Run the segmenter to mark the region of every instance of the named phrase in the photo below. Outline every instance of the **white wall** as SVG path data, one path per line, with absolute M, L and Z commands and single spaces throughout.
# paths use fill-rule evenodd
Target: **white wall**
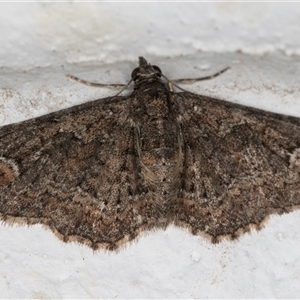
M 91 88 L 68 80 L 63 74 L 70 73 L 88 79 L 105 83 L 128 82 L 131 71 L 136 65 L 138 56 L 143 55 L 152 63 L 160 66 L 168 78 L 206 76 L 229 65 L 232 69 L 216 79 L 184 87 L 192 91 L 269 110 L 300 117 L 300 93 L 299 89 L 300 67 L 300 3 L 222 3 L 25 3 L 0 3 L 0 126 L 34 117 L 72 105 L 114 94 L 115 91 Z M 95 252 L 88 248 L 77 244 L 65 244 L 57 239 L 50 231 L 39 226 L 27 227 L 8 226 L 4 224 L 0 227 L 0 297 L 5 298 L 174 298 L 259 298 L 300 297 L 300 211 L 283 216 L 272 216 L 264 230 L 243 236 L 239 241 L 212 245 L 202 238 L 193 236 L 186 231 L 173 227 L 163 231 L 151 232 L 117 253 Z

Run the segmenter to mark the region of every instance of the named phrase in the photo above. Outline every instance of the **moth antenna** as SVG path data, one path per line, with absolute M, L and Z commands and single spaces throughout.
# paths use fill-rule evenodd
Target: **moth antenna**
M 68 74 L 64 75 L 68 78 L 69 78 L 83 84 L 94 87 L 98 87 L 115 88 L 123 88 L 124 86 L 124 89 L 128 87 L 128 84 L 104 84 L 91 82 L 84 80 L 72 75 Z
M 199 81 L 203 81 L 212 79 L 222 74 L 231 68 L 229 67 L 227 67 L 222 70 L 212 75 L 198 78 L 181 79 L 176 79 L 171 81 L 174 83 L 175 82 L 179 83 L 190 84 Z

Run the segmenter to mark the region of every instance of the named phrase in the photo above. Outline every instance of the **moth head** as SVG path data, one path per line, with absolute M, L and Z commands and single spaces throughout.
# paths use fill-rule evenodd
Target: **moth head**
M 161 70 L 159 67 L 155 66 L 153 66 L 146 61 L 143 57 L 139 57 L 139 67 L 134 69 L 132 72 L 131 77 L 133 81 L 138 81 L 143 79 L 154 78 L 160 78 L 162 74 Z

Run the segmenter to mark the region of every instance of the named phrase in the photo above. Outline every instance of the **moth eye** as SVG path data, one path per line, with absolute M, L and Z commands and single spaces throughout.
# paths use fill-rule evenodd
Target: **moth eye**
M 134 81 L 139 78 L 138 77 L 139 68 L 135 68 L 132 72 L 131 77 Z
M 156 66 L 152 66 L 155 71 L 156 71 L 156 75 L 160 77 L 161 77 L 162 73 L 161 69 L 160 68 Z

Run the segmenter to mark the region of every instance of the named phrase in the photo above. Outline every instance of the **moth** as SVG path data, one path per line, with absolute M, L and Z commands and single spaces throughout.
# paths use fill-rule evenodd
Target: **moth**
M 138 67 L 132 72 L 133 92 L 128 96 L 115 96 L 89 102 L 33 119 L 0 127 L 0 219 L 6 223 L 42 224 L 48 227 L 64 242 L 76 241 L 92 248 L 114 250 L 137 237 L 140 233 L 156 228 L 164 229 L 171 224 L 189 229 L 192 234 L 207 236 L 214 244 L 225 238 L 235 239 L 252 228 L 261 229 L 266 219 L 272 214 L 288 213 L 300 206 L 300 122 L 298 118 L 276 114 L 184 91 L 174 92 L 174 83 L 208 79 L 221 74 L 224 70 L 210 77 L 186 80 L 168 81 L 159 68 L 150 64 L 141 56 Z M 68 76 L 86 84 L 102 86 L 106 85 L 89 83 L 72 76 Z M 129 87 L 117 84 L 112 87 Z

